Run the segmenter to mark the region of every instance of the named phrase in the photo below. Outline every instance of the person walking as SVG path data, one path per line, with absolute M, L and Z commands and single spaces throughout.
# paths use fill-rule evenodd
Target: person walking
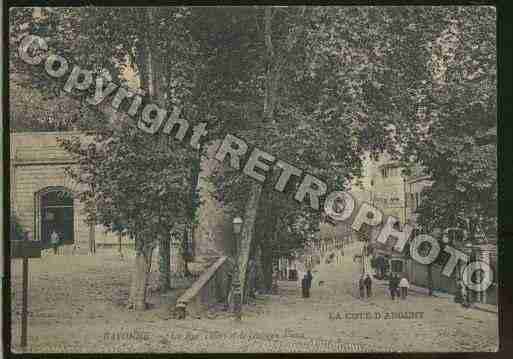
M 366 294 L 368 298 L 370 298 L 372 294 L 372 280 L 369 274 L 367 274 L 364 280 L 365 290 L 366 288 Z
M 361 299 L 364 299 L 365 297 L 365 283 L 364 276 L 362 275 L 359 280 L 359 294 Z
M 55 230 L 56 229 L 53 229 L 50 237 L 51 243 L 52 246 L 54 250 L 54 254 L 57 255 L 58 251 L 59 239 L 59 237 Z
M 409 283 L 406 277 L 407 276 L 403 276 L 400 281 L 399 284 L 401 296 L 401 299 L 406 299 L 407 295 L 408 295 Z
M 257 279 L 257 267 L 256 262 L 254 259 L 250 259 L 248 265 L 249 269 L 248 272 L 248 290 L 249 288 L 248 294 L 250 298 L 255 299 L 256 297 L 255 293 L 256 289 Z

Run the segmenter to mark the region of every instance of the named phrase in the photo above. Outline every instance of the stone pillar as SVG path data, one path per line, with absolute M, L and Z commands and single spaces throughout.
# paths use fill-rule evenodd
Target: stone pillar
M 187 288 L 189 284 L 185 275 L 185 261 L 183 257 L 183 251 L 182 240 L 183 232 L 179 234 L 179 231 L 174 231 L 171 233 L 170 244 L 170 288 Z

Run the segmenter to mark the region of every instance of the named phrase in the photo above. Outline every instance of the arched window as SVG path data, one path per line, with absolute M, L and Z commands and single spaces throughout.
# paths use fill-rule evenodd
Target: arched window
M 73 194 L 68 188 L 60 187 L 47 187 L 35 193 L 35 221 L 36 239 L 40 241 L 43 246 L 50 246 L 50 234 L 54 231 L 58 234 L 61 244 L 74 244 L 74 199 Z

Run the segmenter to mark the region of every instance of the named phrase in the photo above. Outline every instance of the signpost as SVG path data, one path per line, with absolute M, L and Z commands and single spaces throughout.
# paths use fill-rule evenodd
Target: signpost
M 29 270 L 28 266 L 29 262 L 29 258 L 41 258 L 41 248 L 38 242 L 23 240 L 15 240 L 10 242 L 11 246 L 11 259 L 22 259 L 22 300 L 21 333 L 21 347 L 25 348 L 27 345 L 27 332 L 28 310 L 28 274 Z
M 241 320 L 242 301 L 241 280 L 241 275 L 239 266 L 241 257 L 241 235 L 243 220 L 239 217 L 235 217 L 233 220 L 233 228 L 235 247 L 235 263 L 232 282 L 233 303 L 234 315 L 236 320 Z

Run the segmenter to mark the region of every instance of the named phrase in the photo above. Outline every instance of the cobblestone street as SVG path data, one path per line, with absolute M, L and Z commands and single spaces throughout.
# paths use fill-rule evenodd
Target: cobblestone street
M 431 298 L 423 294 L 411 293 L 405 301 L 392 301 L 385 291 L 384 285 L 375 282 L 372 299 L 361 300 L 354 297 L 353 281 L 357 278 L 359 265 L 351 259 L 360 246 L 357 242 L 352 248 L 347 248 L 342 263 L 316 267 L 310 298 L 301 298 L 297 282 L 280 282 L 279 295 L 259 296 L 255 304 L 244 307 L 243 321 L 235 322 L 227 312 L 183 320 L 169 319 L 169 306 L 163 298 L 153 309 L 143 312 L 130 312 L 124 306 L 129 282 L 128 269 L 130 261 L 108 260 L 108 255 L 82 256 L 80 261 L 68 259 L 73 257 L 47 257 L 40 262 L 34 261 L 31 272 L 31 292 L 29 304 L 29 352 L 262 352 L 313 351 L 342 352 L 393 351 L 492 351 L 497 349 L 498 318 L 496 314 L 465 308 L 447 298 Z M 19 351 L 19 317 L 13 309 L 13 350 Z M 53 262 L 68 261 L 69 274 L 50 272 Z M 407 319 L 391 317 L 398 312 L 416 312 L 416 318 Z M 15 283 L 19 278 L 19 266 L 12 264 Z M 13 296 L 13 304 L 20 302 Z M 96 264 L 100 257 L 103 265 Z

